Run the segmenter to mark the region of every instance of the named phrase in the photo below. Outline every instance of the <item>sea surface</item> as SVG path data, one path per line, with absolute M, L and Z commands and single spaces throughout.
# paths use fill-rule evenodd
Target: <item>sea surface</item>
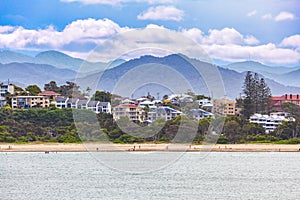
M 300 199 L 300 153 L 270 152 L 255 153 L 223 152 L 201 153 L 193 152 L 181 154 L 175 153 L 156 153 L 155 158 L 149 154 L 120 152 L 116 153 L 102 152 L 95 155 L 91 153 L 8 153 L 0 152 L 0 200 L 19 199 L 40 199 L 44 200 L 53 199 L 102 199 L 106 200 L 115 199 L 160 199 L 261 199 L 265 200 L 286 199 Z M 167 159 L 169 163 L 163 165 L 155 160 L 163 161 Z M 128 170 L 134 165 L 134 170 Z M 171 163 L 169 157 L 174 158 Z M 124 166 L 132 166 L 125 169 Z

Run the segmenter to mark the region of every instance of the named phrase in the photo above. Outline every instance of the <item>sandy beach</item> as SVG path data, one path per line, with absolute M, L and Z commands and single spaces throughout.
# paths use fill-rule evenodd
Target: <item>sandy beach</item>
M 150 143 L 142 144 L 120 144 L 98 143 L 73 144 L 51 143 L 41 143 L 19 144 L 10 144 L 2 143 L 0 146 L 0 152 L 107 152 L 130 151 L 162 151 L 179 152 L 183 151 L 192 152 L 197 152 L 201 151 L 205 152 L 209 151 L 218 152 L 299 152 L 300 145 L 288 145 L 266 144 L 233 144 L 200 145 L 178 144 L 148 144 Z

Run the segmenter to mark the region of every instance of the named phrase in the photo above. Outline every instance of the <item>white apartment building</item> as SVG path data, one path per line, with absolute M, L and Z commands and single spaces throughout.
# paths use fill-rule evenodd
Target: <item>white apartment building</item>
M 174 109 L 167 106 L 162 106 L 152 109 L 148 114 L 148 120 L 154 121 L 158 119 L 158 118 L 162 118 L 166 120 L 170 120 L 182 114 L 182 112 Z
M 10 84 L 6 84 L 6 85 L 2 83 L 0 83 L 0 108 L 4 105 L 6 104 L 6 94 L 8 93 L 13 94 L 14 92 L 14 85 Z
M 283 121 L 294 121 L 296 120 L 292 117 L 288 117 L 287 115 L 283 115 L 282 113 L 271 113 L 269 117 L 269 115 L 264 115 L 255 113 L 251 116 L 250 117 L 250 123 L 255 123 L 259 124 L 265 129 L 266 133 L 269 133 L 274 131 L 279 125 L 283 123 Z

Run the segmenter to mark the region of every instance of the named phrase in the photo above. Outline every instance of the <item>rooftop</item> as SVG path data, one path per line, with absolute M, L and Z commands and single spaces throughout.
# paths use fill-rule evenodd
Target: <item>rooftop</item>
M 37 95 L 44 96 L 59 96 L 60 94 L 53 91 L 44 91 L 40 93 Z

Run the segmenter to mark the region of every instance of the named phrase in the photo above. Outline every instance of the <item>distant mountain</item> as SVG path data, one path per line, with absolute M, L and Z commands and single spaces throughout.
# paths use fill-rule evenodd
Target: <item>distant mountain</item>
M 241 72 L 250 71 L 259 73 L 265 76 L 276 74 L 283 74 L 291 72 L 295 70 L 300 69 L 300 67 L 286 67 L 280 66 L 272 67 L 265 65 L 262 64 L 258 62 L 250 61 L 246 61 L 242 62 L 239 62 L 233 63 L 222 67 L 234 70 L 238 72 Z
M 74 80 L 75 76 L 76 76 L 76 72 L 68 69 L 59 69 L 50 65 L 41 64 L 25 63 L 12 63 L 8 64 L 0 64 L 0 81 L 3 82 L 7 82 L 8 78 L 11 81 L 19 83 L 21 87 L 22 85 L 26 86 L 30 84 L 36 84 L 43 88 L 44 84 L 49 82 L 53 80 L 55 80 L 57 83 L 62 84 L 69 80 Z
M 63 53 L 56 51 L 44 51 L 46 52 L 42 52 L 36 55 L 34 61 L 38 64 L 46 64 L 54 66 L 58 68 L 67 69 L 69 69 L 77 71 L 81 65 L 84 61 L 82 59 L 76 58 L 71 57 Z
M 226 68 L 234 70 L 238 72 L 243 72 L 250 71 L 258 73 L 266 77 L 284 85 L 299 87 L 300 87 L 299 80 L 300 66 L 298 67 L 282 67 L 284 66 L 273 67 L 267 66 L 257 62 L 250 61 L 247 61 L 243 62 L 233 63 L 226 66 L 223 66 L 223 68 Z
M 208 90 L 204 80 L 193 67 L 191 63 L 195 64 L 205 70 L 213 65 L 193 59 L 191 59 L 174 54 L 161 58 L 150 56 L 146 56 L 128 61 L 114 68 L 107 70 L 103 73 L 94 74 L 81 79 L 78 81 L 85 87 L 89 86 L 91 88 L 96 87 L 99 89 L 109 91 L 114 91 L 116 84 L 125 77 L 136 70 L 136 73 L 131 77 L 129 77 L 127 85 L 123 87 L 125 91 L 126 89 L 130 90 L 130 82 L 134 82 L 137 83 L 145 81 L 147 77 L 145 74 L 151 77 L 156 76 L 162 80 L 164 79 L 163 75 L 168 73 L 168 69 L 161 67 L 155 72 L 148 72 L 147 69 L 156 66 L 167 66 L 174 71 L 174 74 L 179 73 L 187 80 L 189 80 L 190 84 L 195 87 L 195 92 L 199 93 L 208 94 Z M 218 68 L 223 79 L 226 95 L 231 98 L 235 98 L 240 96 L 245 75 L 245 73 L 240 73 L 233 70 L 218 67 Z M 266 82 L 270 86 L 273 95 L 281 95 L 287 93 L 300 93 L 300 87 L 293 87 L 285 86 L 273 80 L 266 78 Z M 140 90 L 138 95 L 144 95 L 148 92 L 155 94 L 159 93 L 162 94 L 170 92 L 170 89 L 164 88 L 153 84 L 148 87 L 144 87 L 144 89 L 138 88 L 143 86 L 135 86 Z M 172 89 L 182 91 L 180 81 L 172 80 L 172 77 L 170 81 L 174 84 Z M 213 74 L 209 77 L 205 79 L 212 79 L 215 74 Z M 140 67 L 144 67 L 144 70 L 137 70 Z M 122 88 L 122 84 L 117 86 Z M 98 83 L 98 78 L 101 77 Z
M 52 51 L 48 51 L 42 52 L 38 54 L 34 57 L 32 57 L 10 51 L 0 51 L 0 63 L 4 64 L 15 63 L 13 62 L 22 63 L 29 63 L 42 64 L 51 65 L 57 68 L 64 69 L 69 69 L 75 71 L 80 71 L 83 73 L 93 72 L 97 71 L 101 71 L 109 66 L 110 67 L 114 67 L 124 62 L 124 60 L 118 60 L 111 62 L 107 63 L 99 62 L 92 63 L 94 62 L 88 62 L 82 59 L 72 57 L 61 52 L 50 50 Z
M 42 87 L 46 83 L 53 80 L 60 84 L 64 83 L 68 80 L 73 80 L 77 77 L 84 87 L 96 88 L 108 91 L 113 91 L 115 86 L 122 77 L 136 69 L 136 74 L 131 77 L 127 77 L 129 83 L 122 83 L 125 91 L 130 82 L 142 83 L 146 81 L 148 77 L 155 77 L 159 80 L 166 80 L 166 85 L 174 84 L 173 90 L 183 91 L 184 85 L 176 79 L 176 74 L 189 81 L 195 92 L 208 94 L 208 89 L 204 80 L 190 63 L 192 63 L 201 67 L 201 69 L 205 70 L 212 66 L 211 64 L 188 58 L 182 55 L 175 54 L 164 57 L 145 56 L 125 62 L 124 60 L 117 60 L 110 63 L 94 63 L 84 62 L 83 69 L 79 69 L 83 62 L 83 59 L 73 58 L 60 52 L 54 51 L 49 51 L 43 52 L 34 57 L 27 56 L 18 53 L 7 51 L 0 51 L 0 81 L 11 81 L 26 85 L 31 84 L 37 84 Z M 224 67 L 218 68 L 222 77 L 226 91 L 228 97 L 235 98 L 240 95 L 245 75 L 245 71 L 252 71 L 257 72 L 262 76 L 266 77 L 266 81 L 270 87 L 273 95 L 281 95 L 287 93 L 300 93 L 300 85 L 298 80 L 300 76 L 300 69 L 296 68 L 278 67 L 274 68 L 255 62 L 248 62 L 235 63 Z M 169 88 L 153 84 L 138 86 L 135 92 L 138 95 L 144 95 L 148 92 L 155 94 L 160 93 L 160 94 L 172 92 Z M 149 70 L 159 66 L 165 66 L 153 71 Z M 164 74 L 174 74 L 174 76 L 164 77 Z M 209 81 L 213 78 L 214 74 L 210 77 L 206 77 Z M 105 70 L 108 66 L 110 65 L 109 69 Z
M 27 62 L 34 62 L 34 58 L 23 54 L 10 51 L 4 50 L 0 50 L 0 63 L 5 64 L 16 62 L 22 63 Z
M 299 77 L 300 79 L 300 69 L 296 70 L 291 72 L 276 76 L 275 78 L 276 80 L 277 81 L 286 85 L 295 86 L 300 86 Z
M 220 72 L 222 75 L 226 91 L 229 97 L 234 98 L 239 97 L 242 93 L 242 88 L 246 74 L 246 72 L 240 73 L 233 70 L 226 69 L 219 67 Z M 271 79 L 267 78 L 260 74 L 259 75 L 260 77 L 264 77 L 266 82 L 270 88 L 273 95 L 277 96 L 285 94 L 294 93 L 292 94 L 300 93 L 300 87 L 288 86 L 286 86 Z

